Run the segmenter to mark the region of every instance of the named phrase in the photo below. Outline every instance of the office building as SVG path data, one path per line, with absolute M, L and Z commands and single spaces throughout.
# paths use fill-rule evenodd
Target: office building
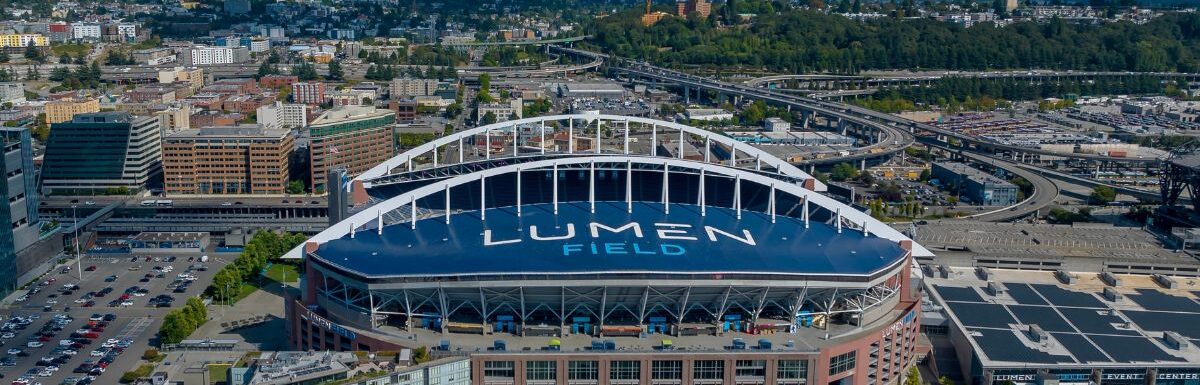
M 945 162 L 933 163 L 932 170 L 932 176 L 943 186 L 950 189 L 959 191 L 961 196 L 978 205 L 993 206 L 1005 206 L 1017 203 L 1019 188 L 1014 184 L 962 163 Z
M 477 108 L 477 123 L 482 123 L 488 114 L 492 114 L 495 118 L 495 122 L 502 122 L 510 120 L 514 118 L 521 119 L 523 112 L 523 105 L 520 99 L 513 99 L 506 103 L 487 103 L 479 104 Z
M 771 117 L 765 119 L 763 123 L 765 130 L 770 132 L 785 133 L 790 131 L 791 125 L 790 123 L 780 118 L 776 117 Z
M 304 104 L 297 104 L 285 103 L 277 101 L 273 104 L 265 105 L 258 107 L 256 114 L 257 123 L 269 129 L 288 129 L 299 128 L 307 126 L 308 106 Z
M 392 99 L 389 103 L 389 109 L 395 112 L 397 122 L 403 122 L 407 123 L 415 121 L 417 114 L 417 105 L 416 101 L 409 99 Z
M 235 62 L 234 57 L 233 48 L 225 47 L 195 46 L 185 51 L 186 65 L 208 65 L 231 64 Z
M 13 52 L 12 48 L 14 48 L 22 51 L 31 44 L 37 47 L 48 47 L 49 43 L 47 38 L 40 34 L 0 34 L 0 48 L 4 48 L 8 52 Z
M 59 123 L 71 121 L 75 115 L 87 113 L 95 113 L 100 111 L 99 100 L 95 98 L 88 98 L 81 100 L 66 100 L 49 102 L 45 104 L 46 122 L 52 126 Z
M 392 98 L 398 98 L 420 96 L 428 96 L 433 95 L 437 91 L 439 82 L 435 79 L 394 78 L 390 83 L 389 91 Z
M 87 193 L 113 188 L 127 188 L 135 191 L 144 187 L 147 182 L 161 173 L 161 150 L 162 130 L 157 116 L 133 116 L 127 113 L 115 112 L 77 114 L 71 121 L 58 123 L 53 126 L 47 143 L 42 170 L 42 185 L 45 190 Z
M 153 48 L 151 49 L 135 50 L 132 54 L 134 61 L 140 64 L 153 65 L 158 65 L 176 62 L 177 60 L 177 55 L 170 48 Z
M 694 12 L 698 14 L 701 19 L 707 19 L 711 12 L 711 3 L 705 0 L 682 0 L 676 2 L 677 11 L 677 15 L 681 17 L 685 17 Z
M 159 83 L 186 83 L 193 93 L 206 85 L 206 78 L 203 70 L 199 68 L 195 68 L 175 67 L 176 68 L 158 71 L 158 79 Z
M 259 78 L 259 84 L 261 88 L 280 89 L 286 88 L 291 89 L 292 85 L 298 82 L 298 77 L 291 75 L 267 75 Z
M 0 188 L 8 203 L 0 206 L 0 218 L 11 226 L 0 226 L 0 295 L 6 295 L 23 283 L 19 278 L 34 265 L 41 263 L 40 258 L 32 259 L 24 255 L 24 251 L 39 240 L 40 226 L 38 215 L 38 195 L 35 169 L 33 165 L 33 154 L 31 134 L 28 128 L 21 127 L 15 128 L 5 127 L 0 129 L 0 137 L 3 141 L 3 156 L 0 161 L 7 176 L 7 183 L 0 184 Z
M 294 139 L 291 130 L 264 128 L 258 125 L 242 125 L 183 130 L 169 135 L 163 141 L 164 192 L 169 195 L 218 194 L 284 194 L 289 180 L 289 161 L 294 145 Z
M 0 85 L 0 104 L 9 103 L 16 103 L 25 102 L 26 100 L 24 92 L 24 84 L 21 82 L 2 82 Z
M 311 105 L 316 105 L 324 103 L 326 98 L 325 91 L 325 87 L 324 83 L 316 82 L 299 82 L 292 84 L 292 97 L 294 102 Z
M 310 146 L 310 177 L 313 192 L 325 192 L 327 172 L 332 169 L 344 168 L 350 176 L 354 176 L 375 166 L 392 156 L 394 149 L 393 125 L 396 115 L 390 110 L 364 106 L 345 106 L 327 111 L 312 121 L 309 126 Z
M 99 40 L 102 36 L 102 29 L 99 24 L 91 23 L 76 23 L 71 25 L 72 40 Z
M 184 51 L 184 63 L 188 65 L 217 65 L 237 63 L 242 63 L 250 60 L 250 52 L 248 48 L 239 46 L 231 47 L 195 46 Z

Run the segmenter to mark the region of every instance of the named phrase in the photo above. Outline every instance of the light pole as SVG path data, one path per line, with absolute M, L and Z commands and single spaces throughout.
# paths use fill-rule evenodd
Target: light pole
M 77 215 L 76 209 L 77 205 L 72 205 L 73 228 L 74 232 L 74 250 L 77 262 L 77 272 L 80 282 L 83 280 L 82 275 L 82 270 L 81 265 L 82 255 L 80 255 L 79 244 L 79 233 Z

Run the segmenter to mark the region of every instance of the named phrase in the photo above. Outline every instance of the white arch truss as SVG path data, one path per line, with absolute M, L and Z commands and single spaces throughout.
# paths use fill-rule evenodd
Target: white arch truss
M 712 143 L 724 145 L 731 148 L 732 157 L 728 162 L 736 167 L 738 152 L 747 155 L 742 161 L 753 161 L 756 169 L 764 165 L 772 167 L 781 174 L 803 180 L 814 180 L 814 191 L 827 191 L 827 186 L 799 168 L 761 149 L 722 134 L 682 124 L 643 117 L 603 114 L 562 114 L 518 119 L 486 125 L 444 136 L 411 149 L 391 158 L 355 177 L 354 181 L 362 181 L 369 187 L 371 180 L 389 175 L 393 169 L 404 168 L 409 171 L 413 170 L 412 160 L 432 152 L 433 167 L 439 166 L 438 148 L 458 143 L 461 155 L 462 139 L 479 135 L 487 135 L 493 131 L 508 132 L 515 137 L 520 126 L 539 124 L 542 128 L 540 135 L 545 143 L 546 133 L 545 122 L 571 121 L 568 127 L 569 135 L 582 134 L 585 127 L 574 127 L 573 121 L 582 120 L 586 126 L 595 122 L 596 126 L 605 125 L 612 128 L 628 127 L 629 122 L 652 126 L 652 152 L 658 140 L 682 138 L 684 134 L 705 138 L 705 162 L 709 161 L 707 147 Z M 599 141 L 593 150 L 577 151 L 573 142 L 568 145 L 567 154 L 594 155 L 631 155 L 628 134 L 621 152 L 605 154 L 600 149 Z M 513 154 L 518 152 L 514 141 Z M 445 164 L 449 159 L 440 159 Z M 680 157 L 683 151 L 678 151 Z
M 862 212 L 827 196 L 793 184 L 749 171 L 725 166 L 679 159 L 643 156 L 586 156 L 544 160 L 498 167 L 455 177 L 420 187 L 396 196 L 363 210 L 311 237 L 305 244 L 314 242 L 320 244 L 349 235 L 361 228 L 382 225 L 382 216 L 387 213 L 407 209 L 409 221 L 415 222 L 422 215 L 428 218 L 434 217 L 425 210 L 417 208 L 416 201 L 426 197 L 444 195 L 451 188 L 495 176 L 532 170 L 557 170 L 567 166 L 581 167 L 594 166 L 596 162 L 625 163 L 630 171 L 636 165 L 662 166 L 665 174 L 670 168 L 689 169 L 699 173 L 724 176 L 735 179 L 737 183 L 753 183 L 772 188 L 777 193 L 785 193 L 796 197 L 805 202 L 802 215 L 807 219 L 810 212 L 808 205 L 814 204 L 835 214 L 840 220 L 834 221 L 839 232 L 844 229 L 864 232 L 897 242 L 912 240 L 900 232 Z M 934 255 L 922 246 L 913 241 L 912 252 L 914 257 L 929 257 Z M 285 254 L 284 258 L 298 259 L 304 256 L 305 245 L 300 245 Z M 738 211 L 743 210 L 738 196 L 733 204 Z M 554 199 L 557 205 L 557 192 Z

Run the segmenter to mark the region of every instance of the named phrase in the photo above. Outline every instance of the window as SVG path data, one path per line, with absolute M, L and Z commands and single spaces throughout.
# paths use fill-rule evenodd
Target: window
M 484 372 L 483 374 L 485 378 L 515 378 L 515 366 L 513 361 L 486 361 L 484 364 Z
M 766 360 L 737 360 L 735 374 L 736 377 L 765 377 L 766 371 Z
M 829 374 L 832 375 L 837 374 L 854 369 L 856 362 L 856 351 L 852 351 L 830 358 L 830 367 Z
M 723 379 L 724 377 L 724 361 L 718 360 L 698 360 L 693 363 L 694 369 L 693 377 L 698 380 Z
M 568 364 L 568 380 L 598 380 L 598 361 L 570 361 Z
M 682 361 L 673 360 L 669 361 L 659 361 L 657 360 L 652 362 L 651 379 L 682 379 Z
M 557 379 L 556 374 L 556 361 L 530 361 L 526 363 L 526 380 L 549 380 L 553 381 Z
M 610 364 L 610 379 L 615 380 L 638 380 L 641 378 L 639 361 L 612 361 Z
M 808 375 L 808 361 L 802 360 L 779 360 L 777 363 L 778 368 L 777 375 L 777 379 L 806 379 Z

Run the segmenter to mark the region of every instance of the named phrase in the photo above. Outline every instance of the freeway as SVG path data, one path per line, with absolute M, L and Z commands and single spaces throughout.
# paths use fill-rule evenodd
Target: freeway
M 463 42 L 459 43 L 453 42 L 446 42 L 440 44 L 451 47 L 475 47 L 498 46 L 525 45 L 544 45 L 575 42 L 584 40 L 592 37 L 592 35 L 583 35 L 580 36 L 552 39 L 524 40 L 518 40 L 498 42 Z
M 861 126 L 874 128 L 888 134 L 889 138 L 902 138 L 890 145 L 885 141 L 879 141 L 875 145 L 860 149 L 848 156 L 806 161 L 801 164 L 827 164 L 873 158 L 898 152 L 912 143 L 912 135 L 919 131 L 931 133 L 940 137 L 954 138 L 966 144 L 973 144 L 980 151 L 1006 152 L 1048 156 L 1091 161 L 1144 164 L 1159 162 L 1158 158 L 1127 158 L 1093 154 L 1065 153 L 993 142 L 951 130 L 945 129 L 857 106 L 799 96 L 772 90 L 721 81 L 654 66 L 644 62 L 612 57 L 608 55 L 579 49 L 552 46 L 552 48 L 573 54 L 603 58 L 609 63 L 609 70 L 687 87 L 713 91 L 723 94 L 752 98 L 845 121 Z

